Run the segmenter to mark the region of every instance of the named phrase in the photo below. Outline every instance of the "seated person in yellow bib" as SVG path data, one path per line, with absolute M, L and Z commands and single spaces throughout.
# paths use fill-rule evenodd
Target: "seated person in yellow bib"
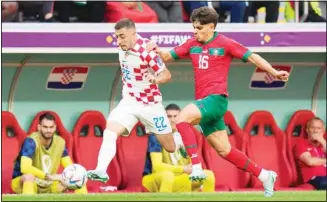
M 49 113 L 44 113 L 39 117 L 38 131 L 31 134 L 25 139 L 18 156 L 15 161 L 11 185 L 13 191 L 17 194 L 26 194 L 49 193 L 62 193 L 67 189 L 61 182 L 61 175 L 56 173 L 60 164 L 66 167 L 72 164 L 72 161 L 68 154 L 67 150 L 65 147 L 65 140 L 56 134 L 56 125 L 54 116 Z M 87 193 L 86 184 L 81 189 L 75 190 L 75 193 Z
M 144 171 L 142 181 L 143 188 L 150 192 L 191 192 L 195 191 L 210 192 L 214 192 L 215 186 L 215 178 L 213 172 L 209 170 L 204 170 L 204 171 L 208 177 L 201 182 L 193 182 L 189 179 L 189 175 L 192 171 L 191 159 L 188 157 L 182 142 L 175 146 L 180 147 L 176 152 L 172 153 L 167 152 L 160 144 L 155 135 L 150 134 L 148 138 L 148 147 Z M 172 135 L 181 135 L 176 131 L 175 121 L 180 109 L 177 104 L 169 104 L 166 108 L 166 112 L 171 124 L 174 134 Z

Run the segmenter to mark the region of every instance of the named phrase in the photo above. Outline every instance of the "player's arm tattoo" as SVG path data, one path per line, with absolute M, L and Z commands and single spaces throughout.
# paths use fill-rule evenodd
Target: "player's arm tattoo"
M 155 78 L 155 83 L 158 84 L 164 83 L 168 82 L 171 78 L 171 74 L 169 70 L 167 68 L 163 68 L 165 69 L 163 70 L 159 73 L 158 74 Z

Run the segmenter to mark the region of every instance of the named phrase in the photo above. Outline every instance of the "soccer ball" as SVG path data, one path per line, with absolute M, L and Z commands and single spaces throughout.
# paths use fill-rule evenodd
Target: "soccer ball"
M 72 164 L 65 168 L 62 173 L 63 184 L 69 189 L 73 189 L 73 190 L 81 188 L 86 184 L 87 180 L 87 173 L 86 169 L 82 166 L 78 164 Z

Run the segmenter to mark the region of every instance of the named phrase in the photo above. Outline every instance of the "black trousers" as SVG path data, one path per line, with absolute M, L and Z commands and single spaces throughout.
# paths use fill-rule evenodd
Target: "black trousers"
M 257 10 L 262 7 L 265 7 L 266 9 L 266 17 L 265 19 L 266 23 L 274 23 L 278 21 L 279 9 L 279 5 L 280 5 L 279 1 L 251 1 L 253 2 L 249 2 L 248 13 L 249 16 L 254 17 L 257 15 Z
M 327 190 L 327 176 L 316 176 L 315 178 L 310 180 L 311 181 L 307 182 L 314 186 L 316 190 Z

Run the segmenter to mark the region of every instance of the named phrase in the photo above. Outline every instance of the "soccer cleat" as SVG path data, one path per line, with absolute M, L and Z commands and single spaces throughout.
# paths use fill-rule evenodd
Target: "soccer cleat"
M 87 174 L 88 178 L 94 181 L 100 181 L 104 183 L 106 183 L 109 179 L 109 177 L 107 173 L 106 172 L 102 172 L 97 170 L 91 170 L 87 172 Z
M 264 191 L 264 195 L 265 197 L 269 197 L 273 196 L 274 192 L 274 185 L 276 181 L 277 175 L 274 171 L 268 171 L 269 173 L 268 180 L 264 181 L 263 183 Z
M 192 181 L 196 182 L 196 181 L 200 182 L 206 179 L 207 177 L 206 173 L 202 170 L 204 169 L 198 168 L 194 168 L 193 166 L 192 172 L 189 176 L 189 179 Z

